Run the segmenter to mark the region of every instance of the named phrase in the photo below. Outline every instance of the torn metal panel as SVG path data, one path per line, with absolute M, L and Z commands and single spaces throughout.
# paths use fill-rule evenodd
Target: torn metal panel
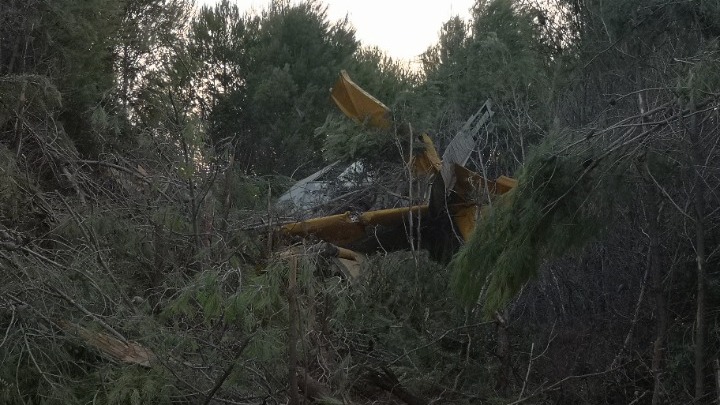
M 317 181 L 338 165 L 338 160 L 294 184 L 289 190 L 278 198 L 278 205 L 288 205 L 300 209 L 310 209 L 329 200 L 328 191 L 329 185 L 327 181 Z
M 336 162 L 297 182 L 285 193 L 278 198 L 277 203 L 278 208 L 298 214 L 302 217 L 311 212 L 332 202 L 337 198 L 372 184 L 373 178 L 367 171 L 362 162 L 358 161 L 343 167 Z
M 463 126 L 450 143 L 444 152 L 442 158 L 443 165 L 441 171 L 442 176 L 447 190 L 452 190 L 455 184 L 454 169 L 453 164 L 464 166 L 475 148 L 477 143 L 477 136 L 483 126 L 487 124 L 489 119 L 493 116 L 489 99 Z

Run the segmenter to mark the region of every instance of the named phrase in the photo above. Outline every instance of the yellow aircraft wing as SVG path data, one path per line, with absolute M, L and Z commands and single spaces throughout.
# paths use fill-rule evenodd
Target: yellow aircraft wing
M 365 91 L 352 81 L 346 71 L 342 70 L 338 79 L 331 91 L 331 97 L 336 104 L 344 114 L 356 122 L 363 123 L 367 122 L 370 126 L 381 129 L 389 128 L 392 124 L 390 117 L 390 109 L 381 102 Z
M 403 223 L 408 220 L 408 214 L 423 215 L 427 213 L 427 205 L 420 206 L 406 207 L 369 211 L 355 215 L 348 212 L 336 215 L 314 218 L 304 221 L 288 224 L 282 227 L 283 232 L 288 235 L 305 237 L 311 235 L 341 247 L 345 247 L 366 237 L 370 228 L 378 226 L 403 229 Z M 394 243 L 402 243 L 405 240 L 389 241 Z

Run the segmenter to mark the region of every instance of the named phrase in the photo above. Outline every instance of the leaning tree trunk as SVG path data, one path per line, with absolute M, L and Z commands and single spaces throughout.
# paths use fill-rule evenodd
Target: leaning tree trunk
M 502 312 L 498 311 L 495 315 L 495 318 L 497 330 L 497 344 L 496 355 L 498 356 L 500 363 L 500 367 L 497 374 L 495 388 L 502 396 L 508 396 L 510 383 L 511 372 L 510 353 L 510 340 L 508 328 L 508 314 L 506 309 Z
M 298 389 L 297 368 L 297 358 L 298 326 L 297 279 L 298 259 L 294 254 L 290 261 L 289 277 L 287 294 L 288 298 L 289 323 L 288 342 L 288 387 L 289 405 L 300 405 Z
M 661 267 L 660 252 L 660 221 L 662 205 L 657 203 L 664 198 L 654 190 L 647 193 L 647 204 L 646 212 L 649 241 L 648 248 L 648 267 L 655 304 L 656 322 L 656 332 L 653 344 L 653 354 L 651 368 L 653 379 L 652 405 L 657 405 L 661 403 L 661 395 L 662 391 L 661 380 L 668 321 L 668 316 L 666 308 L 666 300 L 665 289 L 663 285 L 663 277 L 664 273 Z M 645 114 L 648 109 L 645 93 L 641 92 L 637 95 L 641 114 Z M 645 164 L 643 176 L 648 184 L 652 184 L 650 168 Z M 643 124 L 642 128 L 643 132 L 648 130 L 647 126 Z
M 661 378 L 664 355 L 668 318 L 666 308 L 665 290 L 663 284 L 663 272 L 661 266 L 659 240 L 659 211 L 654 201 L 650 202 L 648 212 L 648 233 L 650 238 L 649 247 L 649 262 L 653 292 L 655 301 L 655 310 L 657 318 L 656 325 L 656 336 L 653 344 L 652 371 L 654 388 L 653 386 L 652 405 L 657 405 L 661 403 Z
M 695 402 L 700 402 L 704 395 L 705 363 L 706 310 L 705 306 L 706 296 L 706 262 L 704 216 L 705 185 L 700 171 L 704 164 L 702 157 L 703 146 L 700 141 L 700 137 L 695 108 L 694 93 L 690 100 L 690 119 L 688 132 L 690 144 L 690 163 L 692 186 L 692 199 L 695 234 L 695 247 L 697 267 L 697 292 L 696 325 L 694 356 L 695 388 Z

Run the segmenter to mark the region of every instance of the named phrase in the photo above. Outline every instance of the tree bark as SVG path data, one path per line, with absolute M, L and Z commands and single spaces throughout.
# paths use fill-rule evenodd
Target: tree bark
M 654 190 L 649 193 L 646 214 L 649 239 L 648 252 L 648 261 L 652 291 L 654 296 L 656 319 L 656 333 L 653 345 L 653 354 L 651 368 L 653 379 L 652 405 L 658 405 L 661 401 L 661 378 L 663 370 L 663 363 L 668 320 L 668 316 L 666 308 L 666 297 L 663 282 L 664 273 L 661 266 L 659 239 L 660 235 L 660 218 L 662 205 L 658 206 L 657 202 L 662 200 L 662 196 Z M 645 115 L 648 109 L 644 93 L 640 92 L 637 96 L 641 114 Z M 653 180 L 648 179 L 651 170 L 646 166 L 643 175 L 651 185 Z M 643 124 L 643 131 L 647 131 L 647 127 Z
M 509 394 L 509 388 L 511 372 L 510 353 L 510 344 L 507 320 L 507 309 L 502 312 L 497 312 L 495 317 L 497 329 L 497 344 L 496 355 L 498 356 L 500 363 L 500 368 L 498 371 L 496 378 L 496 384 L 495 388 L 499 391 L 501 395 L 506 396 Z
M 665 292 L 663 284 L 663 272 L 661 268 L 660 253 L 658 236 L 659 222 L 659 211 L 652 198 L 648 210 L 648 233 L 650 237 L 649 250 L 649 261 L 652 285 L 655 301 L 655 310 L 657 318 L 656 325 L 656 335 L 653 345 L 653 351 L 652 364 L 651 368 L 653 377 L 653 384 L 652 405 L 658 405 L 661 401 L 661 377 L 663 370 L 663 364 L 665 345 L 665 339 L 667 328 L 668 318 L 666 308 L 666 303 Z
M 289 308 L 288 325 L 289 330 L 288 335 L 288 381 L 289 385 L 288 387 L 289 405 L 299 405 L 298 383 L 297 372 L 297 342 L 298 338 L 297 323 L 297 316 L 298 312 L 297 303 L 297 275 L 298 259 L 294 254 L 290 259 L 289 279 L 287 292 Z
M 720 359 L 716 358 L 714 362 L 715 379 L 716 387 L 716 401 L 719 405 L 720 403 Z
M 689 134 L 691 159 L 690 164 L 692 183 L 693 218 L 695 223 L 695 247 L 697 267 L 697 293 L 696 326 L 694 356 L 695 388 L 695 402 L 700 402 L 705 393 L 704 374 L 705 364 L 706 308 L 705 304 L 706 298 L 706 264 L 704 214 L 705 185 L 700 172 L 703 162 L 702 155 L 703 147 L 700 141 L 700 136 L 697 122 L 694 95 L 692 93 L 689 108 L 690 113 Z
M 303 368 L 298 368 L 297 371 L 298 378 L 297 379 L 299 388 L 303 393 L 305 397 L 311 400 L 317 400 L 329 397 L 331 391 L 330 388 L 321 383 L 315 379 Z

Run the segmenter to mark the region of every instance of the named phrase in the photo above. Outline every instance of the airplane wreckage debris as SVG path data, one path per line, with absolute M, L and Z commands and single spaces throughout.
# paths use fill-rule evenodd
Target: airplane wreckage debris
M 421 248 L 427 250 L 434 261 L 447 262 L 463 243 L 468 240 L 485 205 L 495 197 L 509 192 L 518 185 L 516 180 L 502 175 L 493 182 L 464 167 L 476 146 L 480 133 L 486 129 L 493 114 L 489 100 L 461 127 L 440 158 L 430 137 L 424 132 L 413 140 L 421 146 L 405 163 L 408 171 L 416 179 L 424 180 L 429 186 L 425 193 L 428 197 L 425 204 L 413 205 L 411 196 L 398 196 L 389 208 L 362 211 L 352 210 L 354 194 L 373 184 L 374 176 L 359 176 L 365 169 L 362 162 L 356 162 L 343 169 L 338 161 L 299 181 L 278 199 L 278 209 L 294 211 L 302 221 L 282 225 L 280 233 L 292 237 L 309 238 L 322 241 L 335 247 L 334 256 L 340 260 L 345 274 L 351 277 L 359 275 L 359 265 L 364 254 Z M 355 122 L 390 133 L 394 125 L 389 108 L 369 94 L 352 81 L 343 70 L 331 91 L 331 98 L 343 113 Z M 333 215 L 315 216 L 331 203 L 344 200 L 347 204 L 345 209 L 336 209 Z
M 479 200 L 491 201 L 494 197 L 508 193 L 517 185 L 516 180 L 503 176 L 491 181 L 464 167 L 476 146 L 478 137 L 493 114 L 488 100 L 461 128 L 449 144 L 440 158 L 430 137 L 423 132 L 416 139 L 422 147 L 404 163 L 414 178 L 424 180 L 429 187 L 424 194 L 430 195 L 425 204 L 411 205 L 411 197 L 399 195 L 393 200 L 379 202 L 394 204 L 393 208 L 358 211 L 346 209 L 332 215 L 313 216 L 334 201 L 347 204 L 343 208 L 350 208 L 357 192 L 372 185 L 374 178 L 366 175 L 363 162 L 356 162 L 344 167 L 337 161 L 293 185 L 276 203 L 279 209 L 292 211 L 304 220 L 282 225 L 278 232 L 288 238 L 310 238 L 317 242 L 307 252 L 296 245 L 279 253 L 279 257 L 288 260 L 297 267 L 297 256 L 310 253 L 334 259 L 346 277 L 352 279 L 358 277 L 366 254 L 421 248 L 427 250 L 434 261 L 446 262 L 470 236 L 485 206 Z M 357 86 L 343 70 L 331 93 L 331 97 L 345 115 L 357 122 L 390 132 L 393 126 L 389 108 Z M 149 367 L 156 357 L 152 351 L 137 343 L 114 337 L 107 333 L 95 331 L 67 321 L 61 321 L 60 326 L 66 332 L 115 361 Z

